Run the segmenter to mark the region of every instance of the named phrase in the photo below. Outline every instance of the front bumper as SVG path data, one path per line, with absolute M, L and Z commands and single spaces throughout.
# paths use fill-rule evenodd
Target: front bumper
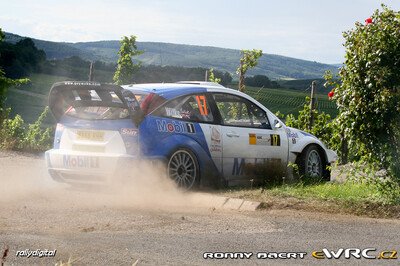
M 326 151 L 327 159 L 328 163 L 333 163 L 337 161 L 338 160 L 338 156 L 336 152 L 332 150 L 328 149 L 326 149 Z

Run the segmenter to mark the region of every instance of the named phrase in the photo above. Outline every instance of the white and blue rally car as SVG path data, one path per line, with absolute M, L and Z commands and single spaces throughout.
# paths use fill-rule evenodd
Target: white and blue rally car
M 67 81 L 54 84 L 49 95 L 49 106 L 58 123 L 55 132 L 54 147 L 45 153 L 48 170 L 54 180 L 71 184 L 80 183 L 106 183 L 122 168 L 126 167 L 126 163 L 134 163 L 139 160 L 162 161 L 166 167 L 167 173 L 180 187 L 189 188 L 199 185 L 232 185 L 265 179 L 273 176 L 290 177 L 288 163 L 298 163 L 300 173 L 323 179 L 329 179 L 330 173 L 326 167 L 337 159 L 336 153 L 326 148 L 322 142 L 312 135 L 296 129 L 285 126 L 283 122 L 261 104 L 246 94 L 214 83 L 200 82 L 189 82 L 165 84 L 139 84 L 122 86 L 92 82 Z

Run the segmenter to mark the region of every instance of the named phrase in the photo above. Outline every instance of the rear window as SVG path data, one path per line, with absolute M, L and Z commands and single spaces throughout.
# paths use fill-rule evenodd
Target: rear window
M 69 116 L 78 118 L 83 119 L 93 120 L 110 119 L 123 119 L 129 117 L 129 112 L 127 108 L 125 108 L 122 100 L 114 91 L 100 90 L 72 90 L 71 101 L 72 105 L 65 102 L 64 109 L 64 114 Z
M 114 107 L 92 106 L 88 107 L 72 107 L 72 106 L 66 111 L 66 115 L 82 119 L 94 120 L 109 119 L 121 119 L 128 118 L 129 114 L 128 109 L 124 108 Z
M 109 119 L 123 119 L 129 117 L 129 112 L 127 108 L 118 107 L 104 106 L 104 103 L 110 103 L 111 106 L 114 103 L 119 104 L 123 104 L 122 100 L 118 97 L 114 91 L 107 91 L 85 90 L 73 90 L 72 94 L 74 98 L 74 103 L 82 103 L 82 106 L 74 106 L 70 105 L 65 112 L 65 115 L 82 119 L 94 120 Z M 84 101 L 90 102 L 90 106 L 85 106 Z M 103 104 L 96 105 L 96 102 Z
M 95 82 L 75 81 L 56 82 L 52 87 L 49 94 L 49 106 L 51 111 L 58 121 L 63 116 L 69 116 L 84 119 L 96 120 L 101 119 L 123 119 L 132 116 L 132 120 L 138 118 L 137 115 L 141 113 L 139 102 L 143 100 L 144 95 L 140 94 L 136 95 L 130 90 L 124 89 L 118 85 L 110 84 L 102 84 Z

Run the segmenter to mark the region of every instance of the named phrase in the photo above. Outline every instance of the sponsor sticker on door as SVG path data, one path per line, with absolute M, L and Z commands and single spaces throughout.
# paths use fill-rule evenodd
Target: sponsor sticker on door
M 256 145 L 275 146 L 280 146 L 280 135 L 278 134 L 261 134 L 249 133 L 249 145 Z
M 182 122 L 174 121 L 168 122 L 165 120 L 156 120 L 157 125 L 157 129 L 159 132 L 178 133 L 192 133 L 190 134 L 196 133 L 195 128 L 193 123 Z

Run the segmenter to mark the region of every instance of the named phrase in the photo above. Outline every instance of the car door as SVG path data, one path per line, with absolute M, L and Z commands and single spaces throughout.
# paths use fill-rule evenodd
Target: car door
M 221 124 L 223 172 L 225 179 L 230 183 L 236 180 L 257 178 L 256 179 L 267 178 L 276 175 L 283 175 L 287 165 L 288 142 L 284 128 L 272 128 L 267 112 L 251 101 L 241 96 L 225 93 L 214 93 L 213 97 L 221 118 Z
M 156 141 L 149 133 L 141 141 L 149 142 L 146 146 L 154 147 L 154 143 L 160 141 L 174 133 L 188 136 L 201 146 L 204 152 L 194 147 L 189 147 L 197 154 L 200 165 L 206 165 L 205 170 L 218 173 L 222 171 L 222 148 L 220 134 L 220 126 L 214 122 L 213 112 L 211 110 L 207 94 L 203 92 L 181 96 L 169 101 L 156 110 L 144 121 L 149 124 L 148 128 L 153 128 L 160 133 L 159 137 Z M 174 142 L 178 146 L 183 143 L 178 142 Z M 215 165 L 215 169 L 209 165 Z M 166 146 L 161 144 L 158 146 Z M 203 154 L 208 156 L 201 156 Z

